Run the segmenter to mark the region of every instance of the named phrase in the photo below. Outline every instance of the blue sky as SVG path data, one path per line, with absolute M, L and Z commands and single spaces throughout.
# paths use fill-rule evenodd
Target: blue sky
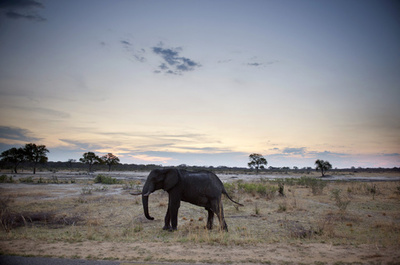
M 316 159 L 327 159 L 335 167 L 400 167 L 400 4 L 396 1 L 315 1 L 108 1 L 71 1 L 7 0 L 0 3 L 0 151 L 29 142 L 46 145 L 50 151 L 48 158 L 54 162 L 80 158 L 84 152 L 92 151 L 100 155 L 111 152 L 119 157 L 123 163 L 151 163 L 167 165 L 246 166 L 250 152 L 263 154 L 271 166 L 313 166 Z

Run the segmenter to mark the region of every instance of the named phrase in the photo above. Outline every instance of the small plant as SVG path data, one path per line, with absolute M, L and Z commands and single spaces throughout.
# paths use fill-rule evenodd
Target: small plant
M 279 204 L 278 212 L 286 212 L 287 210 L 287 204 L 286 199 L 284 202 Z
M 284 191 L 284 182 L 280 181 L 278 181 L 278 191 L 279 195 L 283 197 L 285 196 Z
M 255 205 L 255 215 L 260 215 L 260 210 L 257 203 Z
M 52 178 L 52 183 L 57 184 L 59 183 L 58 178 L 58 177 L 53 175 Z
M 83 195 L 88 195 L 92 194 L 92 189 L 93 191 L 92 187 L 86 186 L 82 188 L 81 193 Z
M 371 185 L 372 186 L 368 185 L 366 187 L 367 194 L 372 194 L 373 200 L 375 199 L 375 195 L 377 194 L 377 188 L 375 184 Z
M 94 191 L 99 192 L 103 192 L 108 191 L 109 188 L 106 186 L 99 186 L 101 187 L 96 187 L 94 190 Z
M 331 191 L 332 198 L 336 201 L 335 202 L 336 206 L 338 207 L 340 211 L 344 212 L 350 203 L 350 200 L 343 200 L 343 199 L 341 195 L 342 190 L 337 188 L 336 188 Z

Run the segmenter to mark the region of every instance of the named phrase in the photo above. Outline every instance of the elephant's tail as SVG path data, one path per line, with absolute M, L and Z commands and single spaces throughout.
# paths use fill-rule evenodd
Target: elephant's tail
M 222 193 L 226 195 L 228 199 L 237 204 L 241 206 L 245 206 L 244 205 L 233 200 L 229 195 L 225 189 L 226 188 L 223 188 Z

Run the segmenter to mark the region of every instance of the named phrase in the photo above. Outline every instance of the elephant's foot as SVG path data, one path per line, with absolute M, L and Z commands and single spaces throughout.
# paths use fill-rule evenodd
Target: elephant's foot
M 175 227 L 167 226 L 167 225 L 163 227 L 163 231 L 164 230 L 171 232 L 178 230 L 177 229 L 177 227 L 173 228 Z

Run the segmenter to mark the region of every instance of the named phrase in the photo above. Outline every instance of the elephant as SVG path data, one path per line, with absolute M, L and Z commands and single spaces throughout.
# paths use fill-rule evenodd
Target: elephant
M 228 227 L 224 218 L 223 207 L 221 199 L 223 193 L 233 202 L 243 207 L 243 205 L 233 200 L 226 191 L 222 182 L 214 173 L 207 171 L 192 172 L 181 169 L 171 168 L 165 169 L 158 169 L 152 170 L 148 176 L 141 192 L 133 195 L 142 195 L 142 200 L 145 217 L 150 220 L 155 220 L 149 215 L 148 204 L 149 195 L 156 190 L 162 189 L 168 192 L 169 198 L 168 208 L 164 219 L 165 225 L 162 229 L 172 231 L 177 230 L 178 220 L 178 211 L 182 200 L 183 201 L 205 208 L 208 212 L 207 229 L 212 230 L 214 214 L 218 217 L 221 229 L 228 231 Z

